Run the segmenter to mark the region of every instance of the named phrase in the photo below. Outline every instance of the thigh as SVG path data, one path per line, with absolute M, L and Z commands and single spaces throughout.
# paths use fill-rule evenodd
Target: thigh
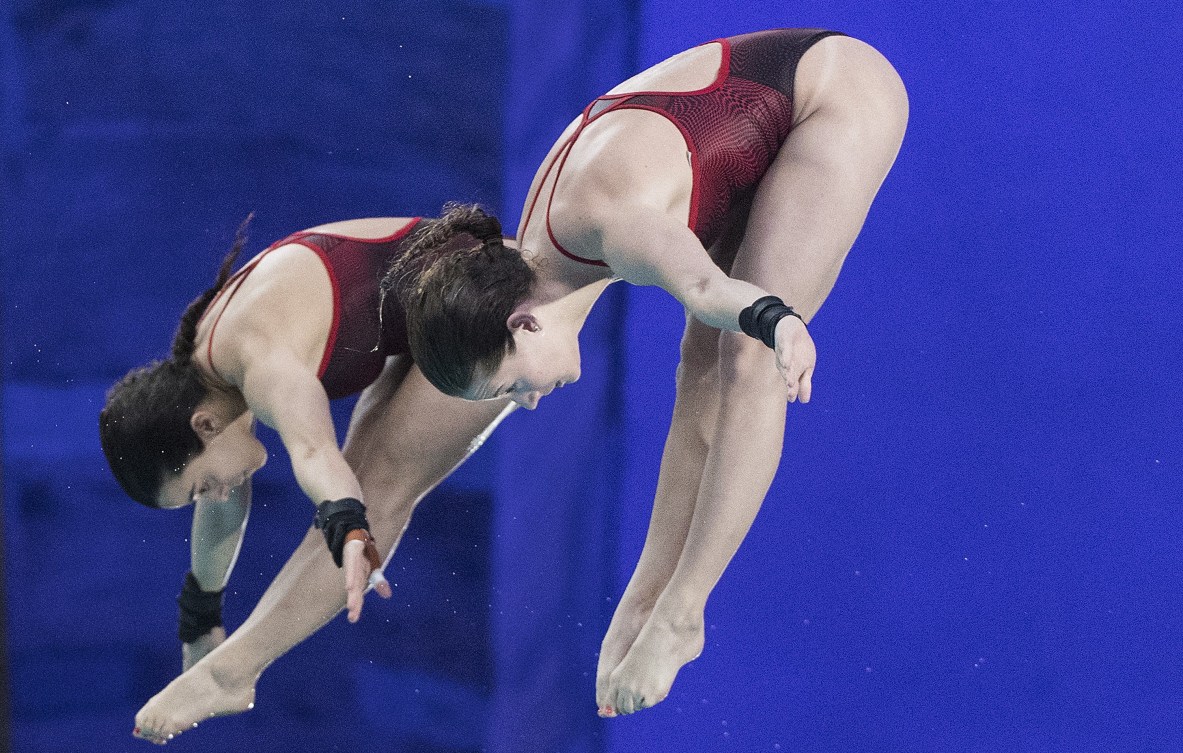
M 889 63 L 868 45 L 848 37 L 829 37 L 810 48 L 798 66 L 798 82 L 808 104 L 757 189 L 731 276 L 753 282 L 781 297 L 808 319 L 818 310 L 832 288 L 846 255 L 861 229 L 872 202 L 899 149 L 907 117 L 907 98 L 902 84 Z
M 343 453 L 357 475 L 368 499 L 377 491 L 384 493 L 420 493 L 441 480 L 475 448 L 474 443 L 500 416 L 508 404 L 506 400 L 473 402 L 445 395 L 430 384 L 415 365 L 410 365 L 396 384 L 379 379 L 363 397 L 354 413 Z

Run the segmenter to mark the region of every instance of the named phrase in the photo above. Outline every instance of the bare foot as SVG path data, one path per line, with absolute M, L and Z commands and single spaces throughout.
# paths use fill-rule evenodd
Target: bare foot
M 178 735 L 196 727 L 198 723 L 210 718 L 240 713 L 253 708 L 255 692 L 254 682 L 236 683 L 213 671 L 211 662 L 205 661 L 197 664 L 173 681 L 147 703 L 136 715 L 134 736 L 159 744 L 164 744 Z
M 704 645 L 704 625 L 701 613 L 694 619 L 683 621 L 673 621 L 662 617 L 659 612 L 654 612 L 641 630 L 625 657 L 610 675 L 602 709 L 607 706 L 609 716 L 627 714 L 656 705 L 665 699 L 680 668 L 700 655 Z
M 596 700 L 599 716 L 606 717 L 611 715 L 608 692 L 610 676 L 626 655 L 649 618 L 652 606 L 641 609 L 632 608 L 623 598 L 615 612 L 601 645 L 598 662 L 596 680 Z

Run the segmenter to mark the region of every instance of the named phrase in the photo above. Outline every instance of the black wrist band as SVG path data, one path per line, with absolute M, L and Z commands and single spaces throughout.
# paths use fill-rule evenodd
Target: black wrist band
M 369 532 L 370 528 L 365 513 L 367 508 L 361 501 L 353 498 L 344 498 L 339 500 L 327 501 L 318 504 L 313 526 L 322 530 L 328 547 L 337 566 L 341 568 L 346 535 L 352 531 L 362 529 Z
M 780 320 L 787 316 L 793 316 L 804 322 L 803 318 L 789 306 L 785 305 L 779 297 L 770 295 L 758 299 L 740 312 L 739 319 L 740 328 L 746 334 L 765 343 L 769 348 L 775 348 L 775 329 Z
M 222 610 L 224 591 L 209 592 L 203 590 L 191 571 L 186 574 L 183 588 L 177 599 L 179 614 L 178 638 L 184 643 L 191 643 L 207 633 L 214 628 L 222 625 Z

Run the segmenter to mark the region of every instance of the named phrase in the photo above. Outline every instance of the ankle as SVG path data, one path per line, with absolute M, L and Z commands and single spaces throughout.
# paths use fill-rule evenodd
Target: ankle
M 238 662 L 215 656 L 213 661 L 206 660 L 202 663 L 208 664 L 206 668 L 213 682 L 225 691 L 230 692 L 253 686 L 261 673 L 245 662 Z
M 682 599 L 666 592 L 657 602 L 652 611 L 651 619 L 677 632 L 687 632 L 701 629 L 704 623 L 704 617 L 705 605 L 692 601 Z

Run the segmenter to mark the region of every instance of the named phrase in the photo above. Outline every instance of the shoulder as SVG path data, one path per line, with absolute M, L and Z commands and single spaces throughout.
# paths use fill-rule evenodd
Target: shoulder
M 250 263 L 255 265 L 239 286 L 228 290 L 225 303 L 219 302 L 219 309 L 210 313 L 218 328 L 205 334 L 214 337 L 212 352 L 214 367 L 232 382 L 240 382 L 242 375 L 254 361 L 270 357 L 277 351 L 290 351 L 316 371 L 318 367 L 334 314 L 334 296 L 331 278 L 318 252 L 311 246 L 293 242 L 269 249 Z
M 636 206 L 667 210 L 682 215 L 686 213 L 693 184 L 693 174 L 685 142 L 679 129 L 664 116 L 644 110 L 625 110 L 608 113 L 590 125 L 575 143 L 554 188 L 551 215 L 557 226 L 581 218 L 601 225 L 614 223 L 619 215 Z
M 303 231 L 305 233 L 315 233 L 331 235 L 338 235 L 365 240 L 378 240 L 387 238 L 405 231 L 413 223 L 417 222 L 421 218 L 397 217 L 378 217 L 376 218 L 363 218 L 346 220 L 323 224 Z

